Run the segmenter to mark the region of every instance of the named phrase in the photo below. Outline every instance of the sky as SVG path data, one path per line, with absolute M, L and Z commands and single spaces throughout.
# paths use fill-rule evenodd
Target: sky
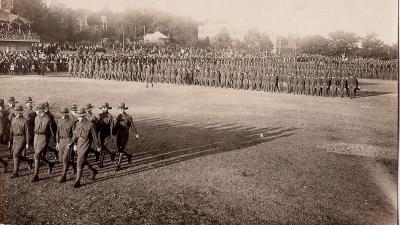
M 368 33 L 376 33 L 381 40 L 388 44 L 397 43 L 398 13 L 397 0 L 58 0 L 73 9 L 84 8 L 97 12 L 107 6 L 114 11 L 123 11 L 127 8 L 155 8 L 168 12 L 191 17 L 197 21 L 206 22 L 205 27 L 200 27 L 199 32 L 201 36 L 214 34 L 225 26 L 233 36 L 239 38 L 249 29 L 257 29 L 272 36 L 277 35 L 296 34 L 301 36 L 318 34 L 326 36 L 331 32 L 339 30 L 354 32 L 362 36 Z

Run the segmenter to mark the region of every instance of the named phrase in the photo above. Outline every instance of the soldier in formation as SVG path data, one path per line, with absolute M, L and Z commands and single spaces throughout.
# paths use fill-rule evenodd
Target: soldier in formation
M 359 78 L 364 76 L 360 73 L 356 73 L 354 68 L 365 64 L 356 64 L 357 61 L 348 62 L 323 60 L 313 58 L 300 61 L 296 58 L 273 57 L 255 58 L 223 58 L 201 57 L 149 57 L 121 56 L 112 57 L 102 56 L 75 57 L 70 59 L 71 77 L 125 81 L 146 82 L 146 87 L 155 83 L 168 83 L 182 85 L 195 85 L 211 87 L 230 88 L 269 92 L 283 92 L 301 95 L 314 95 L 328 97 L 345 96 L 350 97 L 350 93 L 357 93 L 349 91 L 348 81 L 351 73 L 353 79 L 357 80 L 355 73 Z M 358 81 L 351 84 L 358 90 Z M 343 88 L 343 96 L 336 93 Z

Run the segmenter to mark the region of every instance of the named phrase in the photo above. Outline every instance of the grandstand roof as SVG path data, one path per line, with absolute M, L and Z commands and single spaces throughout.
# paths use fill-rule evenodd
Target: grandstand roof
M 32 24 L 32 21 L 29 20 L 9 12 L 2 9 L 0 9 L 0 22 L 5 23 L 16 23 L 20 25 L 25 24 Z

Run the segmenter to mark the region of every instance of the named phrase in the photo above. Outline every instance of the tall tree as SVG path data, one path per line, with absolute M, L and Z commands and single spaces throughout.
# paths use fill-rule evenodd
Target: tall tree
M 337 31 L 329 34 L 329 39 L 330 43 L 329 44 L 331 52 L 334 55 L 339 55 L 344 53 L 347 55 L 353 55 L 358 49 L 358 44 L 360 39 L 357 35 L 356 33 L 350 32 L 341 31 Z
M 299 48 L 300 52 L 306 54 L 314 54 L 325 55 L 329 54 L 329 40 L 319 35 L 315 35 L 311 36 L 307 36 L 301 39 L 300 38 Z
M 216 47 L 225 48 L 226 48 L 230 47 L 232 43 L 232 39 L 230 35 L 228 30 L 226 28 L 222 28 L 220 32 L 219 33 L 215 35 L 214 39 L 214 43 Z

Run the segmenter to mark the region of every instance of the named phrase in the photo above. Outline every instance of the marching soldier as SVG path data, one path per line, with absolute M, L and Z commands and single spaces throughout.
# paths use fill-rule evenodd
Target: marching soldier
M 45 158 L 45 154 L 48 147 L 49 143 L 51 137 L 55 138 L 55 133 L 51 126 L 51 119 L 47 116 L 45 112 L 45 108 L 46 108 L 44 104 L 38 104 L 35 109 L 37 115 L 35 119 L 35 125 L 34 134 L 35 132 L 34 141 L 34 155 L 35 171 L 34 176 L 31 181 L 35 182 L 39 180 L 39 172 L 40 160 L 44 161 L 48 165 L 49 169 L 49 173 L 51 173 L 54 165 L 54 163 L 49 161 Z
M 100 108 L 103 112 L 99 114 L 99 118 L 98 122 L 97 129 L 98 134 L 102 152 L 101 151 L 101 155 L 99 167 L 102 168 L 105 155 L 105 153 L 107 153 L 111 156 L 111 160 L 113 161 L 115 157 L 115 153 L 111 151 L 107 148 L 107 144 L 111 141 L 113 132 L 114 126 L 113 116 L 109 113 L 109 110 L 112 109 L 106 101 Z
M 50 126 L 53 132 L 53 134 L 55 134 L 57 129 L 57 123 L 55 119 L 55 117 L 50 111 L 50 107 L 49 102 L 45 102 L 44 104 L 45 108 L 45 114 L 50 120 Z M 54 148 L 50 146 L 51 143 L 53 147 L 57 143 L 53 142 L 49 142 L 49 143 L 46 150 L 44 154 L 46 155 L 47 153 L 47 151 L 53 152 L 55 156 L 55 160 L 59 160 L 58 159 L 59 154 L 58 151 Z M 55 139 L 51 139 L 51 141 L 55 140 Z M 55 138 L 55 136 L 53 137 Z
M 77 174 L 76 179 L 74 184 L 74 188 L 78 188 L 81 186 L 80 181 L 83 173 L 83 169 L 85 165 L 91 170 L 92 174 L 90 180 L 94 180 L 97 173 L 98 175 L 98 171 L 92 167 L 90 163 L 86 160 L 89 148 L 93 142 L 97 146 L 97 150 L 101 152 L 100 143 L 98 140 L 96 132 L 93 123 L 89 121 L 86 117 L 87 114 L 85 108 L 80 108 L 77 112 L 78 122 L 76 123 L 76 127 L 74 131 L 72 140 L 67 146 L 67 148 L 71 148 L 75 143 L 77 146 L 77 151 L 78 155 L 77 162 Z
M 120 114 L 116 117 L 114 133 L 116 135 L 118 151 L 119 151 L 119 158 L 117 166 L 116 171 L 120 170 L 120 168 L 124 154 L 128 159 L 128 163 L 131 163 L 132 155 L 126 152 L 125 149 L 129 139 L 129 130 L 132 130 L 135 134 L 136 139 L 138 139 L 139 135 L 137 130 L 134 124 L 131 116 L 126 113 L 126 110 L 129 108 L 125 106 L 125 103 L 121 103 L 118 107 L 119 111 L 120 109 Z
M 15 117 L 11 120 L 10 135 L 10 141 L 9 146 L 12 150 L 13 156 L 14 168 L 12 178 L 15 178 L 19 176 L 19 166 L 20 160 L 27 162 L 31 170 L 33 161 L 28 159 L 22 155 L 22 151 L 29 148 L 29 145 L 31 137 L 29 133 L 29 129 L 28 122 L 23 116 L 23 108 L 20 104 L 14 109 Z M 2 164 L 6 168 L 7 164 Z
M 85 107 L 87 114 L 86 118 L 93 123 L 95 129 L 97 134 L 96 126 L 97 127 L 98 122 L 98 118 L 93 114 L 92 109 L 95 107 L 90 103 L 88 103 Z M 97 151 L 90 147 L 89 149 L 89 153 L 93 153 L 94 154 L 96 158 L 96 162 L 98 162 L 100 159 L 100 152 Z
M 27 97 L 27 98 L 25 101 L 25 105 L 26 107 L 23 115 L 27 120 L 28 121 L 29 133 L 30 137 L 34 137 L 34 130 L 36 113 L 34 112 L 32 102 L 33 102 L 31 97 Z M 28 145 L 33 146 L 33 138 L 30 138 L 30 142 L 31 141 Z M 26 151 L 29 149 L 25 149 L 23 152 L 23 156 L 27 157 L 26 156 Z
M 59 182 L 62 183 L 66 181 L 66 176 L 69 164 L 73 166 L 74 170 L 76 170 L 76 165 L 74 165 L 74 163 L 69 160 L 71 153 L 71 148 L 67 146 L 71 143 L 71 142 L 75 128 L 75 121 L 72 120 L 69 116 L 69 112 L 68 108 L 63 108 L 60 113 L 61 113 L 61 118 L 58 122 L 57 126 L 56 139 L 57 147 L 56 147 L 59 152 L 59 158 L 63 165 L 62 174 L 60 178 Z

